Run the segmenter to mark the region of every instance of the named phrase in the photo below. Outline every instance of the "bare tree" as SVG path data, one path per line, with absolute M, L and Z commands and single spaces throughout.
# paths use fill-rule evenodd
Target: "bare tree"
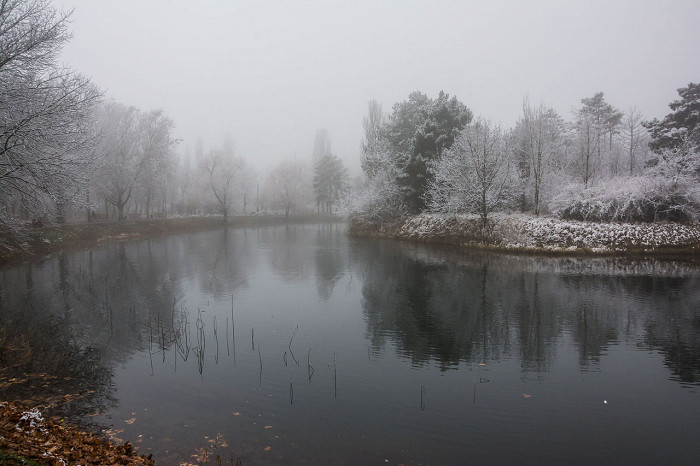
M 452 212 L 469 211 L 479 214 L 483 222 L 487 222 L 488 215 L 495 209 L 503 205 L 507 192 L 509 177 L 509 159 L 506 138 L 500 128 L 485 120 L 477 119 L 477 121 L 467 126 L 459 135 L 453 145 L 433 166 L 434 180 L 430 183 L 428 193 L 430 210 L 441 212 Z
M 291 212 L 302 210 L 309 201 L 311 197 L 311 189 L 310 170 L 304 163 L 292 160 L 284 160 L 273 169 L 268 178 L 268 185 L 269 193 L 272 197 L 271 202 L 274 207 L 284 209 L 286 219 Z
M 523 118 L 518 122 L 516 139 L 518 139 L 517 150 L 523 163 L 521 169 L 531 191 L 534 215 L 539 215 L 542 203 L 542 193 L 546 179 L 552 170 L 555 159 L 561 148 L 561 140 L 563 121 L 553 109 L 547 108 L 542 104 L 535 108 L 531 107 L 526 97 L 523 102 Z
M 172 154 L 171 148 L 177 141 L 171 137 L 173 122 L 160 111 L 142 112 L 134 107 L 130 107 L 114 102 L 110 102 L 103 105 L 98 115 L 98 119 L 100 131 L 99 150 L 102 160 L 100 168 L 100 187 L 106 202 L 116 208 L 118 221 L 126 218 L 126 207 L 136 191 L 140 189 L 146 203 L 146 215 L 150 212 L 150 202 L 154 189 L 170 171 Z
M 645 159 L 649 149 L 648 147 L 649 137 L 647 130 L 643 125 L 643 114 L 634 107 L 627 110 L 622 120 L 620 136 L 621 142 L 628 155 L 629 163 L 629 174 L 630 176 L 640 171 L 643 167 Z
M 0 5 L 0 223 L 16 234 L 21 233 L 20 217 L 27 216 L 50 218 L 54 208 L 58 207 L 59 214 L 65 205 L 83 203 L 91 166 L 94 135 L 91 123 L 91 114 L 101 95 L 89 80 L 68 69 L 56 66 L 56 58 L 62 46 L 70 37 L 67 31 L 69 13 L 58 13 L 47 0 L 24 1 L 20 0 L 4 0 Z
M 98 118 L 100 131 L 100 140 L 99 151 L 102 162 L 100 166 L 100 188 L 107 205 L 112 205 L 117 210 L 117 220 L 125 219 L 125 208 L 131 197 L 139 177 L 145 165 L 139 150 L 139 133 L 138 110 L 134 107 L 128 107 L 115 102 L 110 102 L 103 105 L 100 110 Z
M 578 162 L 581 179 L 585 190 L 591 184 L 594 178 L 598 176 L 601 162 L 599 157 L 597 157 L 600 140 L 593 120 L 589 117 L 585 115 L 580 117 L 577 123 L 578 133 L 578 149 L 579 155 Z
M 240 195 L 242 206 L 242 213 L 246 215 L 248 207 L 249 199 L 253 186 L 255 186 L 257 182 L 257 174 L 253 168 L 246 163 L 245 159 L 240 159 L 239 163 Z
M 224 148 L 211 150 L 207 156 L 203 158 L 203 168 L 209 188 L 215 202 L 218 211 L 223 217 L 224 223 L 228 222 L 228 218 L 234 196 L 235 183 L 241 161 L 235 158 L 232 145 L 224 144 Z

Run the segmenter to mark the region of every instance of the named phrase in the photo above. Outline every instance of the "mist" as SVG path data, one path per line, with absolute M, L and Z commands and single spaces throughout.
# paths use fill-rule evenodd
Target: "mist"
M 457 97 L 477 114 L 509 127 L 520 117 L 523 98 L 547 104 L 567 119 L 583 98 L 603 90 L 607 100 L 621 110 L 635 106 L 649 118 L 664 116 L 676 89 L 698 78 L 700 62 L 693 59 L 700 39 L 700 8 L 695 1 L 651 2 L 625 1 L 605 2 L 501 1 L 447 2 L 283 2 L 85 1 L 67 0 L 54 3 L 61 9 L 75 9 L 71 23 L 73 37 L 62 50 L 61 61 L 89 77 L 114 100 L 144 109 L 162 109 L 174 122 L 174 136 L 181 140 L 177 151 L 194 151 L 198 137 L 208 148 L 220 145 L 228 133 L 233 141 L 236 153 L 264 172 L 283 159 L 310 160 L 316 129 L 327 128 L 334 153 L 344 161 L 352 174 L 359 174 L 362 121 L 369 99 L 376 99 L 388 114 L 392 106 L 416 90 L 434 97 L 441 90 Z

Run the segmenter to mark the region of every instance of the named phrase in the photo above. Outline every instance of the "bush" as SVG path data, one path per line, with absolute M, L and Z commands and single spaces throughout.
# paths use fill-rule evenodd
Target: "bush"
M 563 219 L 605 222 L 615 221 L 628 222 L 646 222 L 667 221 L 685 223 L 698 222 L 700 218 L 700 191 L 694 179 L 682 177 L 645 176 L 647 177 L 620 177 L 611 179 L 585 190 L 581 185 L 568 185 L 552 202 L 549 207 L 553 214 Z

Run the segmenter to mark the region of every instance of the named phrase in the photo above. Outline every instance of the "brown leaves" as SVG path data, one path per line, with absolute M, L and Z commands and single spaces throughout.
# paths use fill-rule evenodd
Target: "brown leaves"
M 64 425 L 58 420 L 51 418 L 42 418 L 41 422 L 38 415 L 32 415 L 30 420 L 26 413 L 39 412 L 18 405 L 3 403 L 0 407 L 0 435 L 3 439 L 3 450 L 18 454 L 30 459 L 58 464 L 62 461 L 69 463 L 92 464 L 96 465 L 115 464 L 152 465 L 151 459 L 135 455 L 133 446 L 128 443 L 122 445 L 109 442 L 102 439 L 95 434 L 81 431 L 73 427 Z M 33 420 L 38 428 L 17 430 L 16 425 Z

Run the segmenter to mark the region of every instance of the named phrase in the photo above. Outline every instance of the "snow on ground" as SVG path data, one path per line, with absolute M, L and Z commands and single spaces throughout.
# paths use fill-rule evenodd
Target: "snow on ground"
M 545 251 L 609 253 L 626 251 L 645 252 L 680 249 L 700 251 L 700 225 L 686 225 L 670 223 L 638 224 L 616 223 L 598 223 L 564 220 L 546 216 L 536 217 L 523 214 L 493 214 L 485 227 L 477 215 L 465 214 L 429 214 L 425 213 L 406 219 L 403 224 L 394 229 L 397 238 L 427 241 L 435 241 L 473 245 L 493 246 L 508 250 L 541 250 Z

